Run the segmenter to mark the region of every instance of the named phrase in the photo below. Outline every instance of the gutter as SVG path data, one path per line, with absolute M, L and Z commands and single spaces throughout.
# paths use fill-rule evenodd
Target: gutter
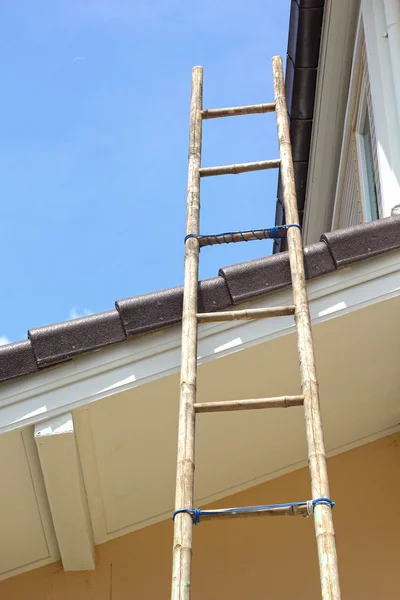
M 311 139 L 321 35 L 324 11 L 324 0 L 292 0 L 291 4 L 285 86 L 291 138 L 295 181 L 300 223 L 302 224 L 304 211 Z M 282 184 L 279 177 L 275 219 L 275 225 L 283 225 L 285 221 Z M 287 249 L 286 240 L 275 240 L 273 253 L 278 253 Z

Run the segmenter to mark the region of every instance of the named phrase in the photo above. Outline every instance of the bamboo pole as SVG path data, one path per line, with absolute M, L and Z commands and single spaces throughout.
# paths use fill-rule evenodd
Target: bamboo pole
M 299 395 L 297 396 L 285 396 L 272 398 L 254 399 L 227 401 L 223 401 L 207 403 L 196 403 L 194 406 L 196 413 L 215 412 L 225 412 L 243 410 L 247 410 L 271 408 L 286 408 L 303 405 L 304 401 L 304 395 Z
M 315 364 L 309 307 L 306 287 L 301 232 L 297 227 L 290 227 L 287 234 L 290 264 L 298 339 L 298 349 L 304 405 L 310 474 L 313 499 L 330 496 L 324 443 L 318 396 L 318 385 Z M 273 67 L 274 91 L 281 164 L 280 172 L 284 195 L 284 206 L 287 222 L 298 223 L 298 215 L 293 166 L 285 93 L 282 60 L 278 55 L 272 59 Z M 340 600 L 341 596 L 340 590 L 334 529 L 331 507 L 322 504 L 316 504 L 314 512 L 314 519 L 319 561 L 322 600 Z
M 193 507 L 194 481 L 194 454 L 195 414 L 194 405 L 196 397 L 197 362 L 197 335 L 198 331 L 197 314 L 198 271 L 199 263 L 199 243 L 197 238 L 188 238 L 185 245 L 184 278 L 180 394 L 175 510 Z M 190 124 L 186 226 L 186 234 L 197 234 L 199 230 L 201 150 L 202 142 L 202 104 L 203 70 L 201 66 L 193 67 L 190 112 Z M 174 521 L 173 566 L 171 599 L 176 600 L 190 600 L 192 543 L 192 517 L 186 513 L 178 513 Z
M 272 160 L 262 161 L 229 165 L 201 168 L 200 171 L 200 177 L 204 177 L 221 175 L 232 174 L 238 174 L 246 172 L 279 168 L 280 164 L 280 159 L 274 159 Z
M 238 320 L 248 320 L 260 318 L 266 318 L 283 316 L 294 315 L 295 310 L 293 306 L 283 306 L 279 307 L 272 307 L 253 309 L 208 313 L 198 313 L 197 316 L 198 322 L 214 322 Z
M 271 103 L 267 103 L 244 106 L 231 107 L 215 109 L 206 109 L 202 111 L 202 116 L 203 120 L 208 119 L 235 116 L 266 113 L 273 112 L 275 109 L 275 102 Z

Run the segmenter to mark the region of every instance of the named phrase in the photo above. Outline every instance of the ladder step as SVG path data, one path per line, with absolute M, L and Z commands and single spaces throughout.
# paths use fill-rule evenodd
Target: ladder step
M 246 163 L 212 167 L 201 168 L 199 169 L 200 177 L 204 177 L 221 175 L 232 174 L 238 174 L 246 172 L 279 168 L 280 164 L 280 159 L 274 159 L 272 160 L 262 161 Z
M 251 114 L 257 114 L 275 112 L 275 101 L 270 103 L 258 104 L 245 106 L 229 107 L 225 108 L 213 109 L 208 109 L 202 110 L 202 118 L 205 119 L 219 118 L 223 117 L 236 116 Z
M 247 517 L 268 516 L 308 516 L 308 512 L 307 503 L 303 503 L 295 503 L 287 505 L 267 506 L 260 506 L 248 507 L 252 510 L 243 510 L 243 508 L 239 507 L 224 509 L 200 510 L 200 522 L 211 520 L 230 519 Z
M 293 225 L 284 225 L 282 226 L 277 226 L 265 229 L 248 230 L 244 231 L 231 232 L 227 232 L 216 234 L 188 234 L 185 238 L 185 242 L 191 238 L 196 238 L 199 242 L 200 247 L 233 243 L 267 239 L 279 239 L 287 236 L 287 229 Z M 296 227 L 300 227 L 297 224 Z
M 287 396 L 267 398 L 213 402 L 209 403 L 194 403 L 195 413 L 216 412 L 226 412 L 242 410 L 248 410 L 270 408 L 286 408 L 303 405 L 304 401 L 304 395 L 299 395 L 295 396 Z
M 294 305 L 290 306 L 285 306 L 261 308 L 242 310 L 222 312 L 206 313 L 198 313 L 197 316 L 198 322 L 213 322 L 239 320 L 248 320 L 252 319 L 274 317 L 294 315 L 295 311 Z

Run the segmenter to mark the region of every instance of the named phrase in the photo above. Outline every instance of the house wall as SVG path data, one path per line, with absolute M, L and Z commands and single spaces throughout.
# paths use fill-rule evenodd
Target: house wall
M 356 178 L 358 161 L 354 159 L 354 147 L 350 142 L 348 132 L 352 130 L 352 120 L 354 113 L 352 82 L 358 79 L 358 71 L 354 79 L 357 50 L 356 37 L 361 25 L 365 46 L 365 56 L 368 67 L 369 91 L 368 103 L 374 122 L 370 124 L 375 136 L 373 158 L 380 218 L 389 217 L 399 204 L 400 190 L 400 106 L 398 100 L 399 83 L 398 54 L 398 29 L 395 21 L 399 12 L 400 0 L 326 0 L 318 73 L 303 225 L 303 236 L 306 245 L 319 241 L 321 233 L 364 221 L 360 199 L 359 183 Z M 394 9 L 387 14 L 387 4 Z
M 399 597 L 400 578 L 399 561 L 400 518 L 398 508 L 400 497 L 400 434 L 395 434 L 334 457 L 329 460 L 332 497 L 337 503 L 334 513 L 343 597 L 355 600 L 378 598 L 394 600 Z M 196 526 L 194 534 L 193 600 L 229 598 L 233 600 L 270 598 L 277 600 L 291 600 L 295 598 L 319 599 L 320 595 L 313 520 L 287 517 L 272 519 L 262 518 L 209 522 Z M 138 531 L 97 547 L 97 568 L 95 572 L 65 573 L 58 563 L 0 582 L 0 599 L 5 600 L 87 600 L 166 599 L 170 594 L 172 522 L 167 521 Z M 309 497 L 308 469 L 302 469 L 224 499 L 218 506 L 230 506 L 304 499 Z

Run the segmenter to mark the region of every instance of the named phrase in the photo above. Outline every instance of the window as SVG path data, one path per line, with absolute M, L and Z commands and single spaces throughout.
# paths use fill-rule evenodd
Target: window
M 368 82 L 364 77 L 361 88 L 358 114 L 355 129 L 360 189 L 360 195 L 362 215 L 364 222 L 375 220 L 379 218 L 378 200 L 376 174 L 376 166 L 374 160 L 374 145 L 372 130 L 372 123 L 368 99 L 369 89 Z
M 375 124 L 375 115 L 372 103 L 370 79 L 362 19 L 360 17 L 355 41 L 352 67 L 343 133 L 340 161 L 338 173 L 332 229 L 343 228 L 378 219 L 383 216 L 380 179 L 379 154 L 380 149 L 377 142 Z

